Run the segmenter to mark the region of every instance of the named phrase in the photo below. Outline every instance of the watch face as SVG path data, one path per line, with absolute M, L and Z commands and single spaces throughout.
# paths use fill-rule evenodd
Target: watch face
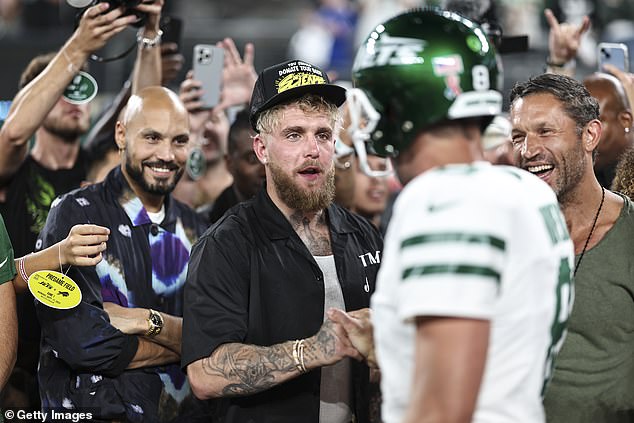
M 150 318 L 149 318 L 153 326 L 162 326 L 163 323 L 161 318 L 159 314 L 157 313 L 151 313 Z

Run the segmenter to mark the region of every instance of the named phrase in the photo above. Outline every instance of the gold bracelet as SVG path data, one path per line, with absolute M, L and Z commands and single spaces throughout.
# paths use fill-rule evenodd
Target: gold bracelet
M 304 350 L 305 346 L 304 341 L 305 343 L 304 339 L 300 340 L 298 344 L 299 354 L 299 359 L 301 367 L 300 371 L 303 373 L 307 373 L 307 369 L 305 365 L 304 358 Z
M 300 373 L 306 373 L 306 369 L 303 363 L 303 350 L 304 340 L 295 340 L 293 344 L 292 351 L 293 359 L 296 367 Z

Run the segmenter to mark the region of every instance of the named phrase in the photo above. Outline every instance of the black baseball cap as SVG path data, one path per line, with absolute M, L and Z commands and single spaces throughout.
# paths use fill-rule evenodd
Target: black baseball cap
M 253 129 L 257 131 L 256 127 L 257 119 L 260 113 L 274 106 L 290 100 L 299 98 L 306 94 L 316 94 L 339 107 L 346 101 L 346 89 L 330 83 L 327 73 L 312 64 L 298 60 L 291 60 L 265 69 L 259 75 L 254 88 L 250 104 L 250 122 Z

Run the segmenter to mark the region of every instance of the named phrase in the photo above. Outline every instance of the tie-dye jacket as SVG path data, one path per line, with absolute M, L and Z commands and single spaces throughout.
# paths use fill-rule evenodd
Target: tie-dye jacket
M 184 415 L 198 411 L 201 404 L 193 398 L 185 375 L 177 364 L 126 370 L 137 349 L 138 337 L 121 333 L 113 327 L 102 307 L 102 302 L 113 302 L 125 307 L 152 308 L 171 315 L 183 316 L 183 291 L 191 246 L 204 231 L 205 225 L 191 209 L 168 196 L 166 200 L 165 218 L 160 226 L 152 224 L 146 211 L 117 167 L 109 174 L 104 182 L 70 192 L 54 202 L 37 246 L 44 248 L 64 239 L 75 224 L 92 223 L 110 228 L 111 232 L 103 260 L 95 267 L 71 267 L 67 273 L 79 286 L 82 292 L 82 303 L 72 310 L 56 310 L 36 302 L 37 313 L 42 327 L 39 378 L 43 410 L 91 412 L 93 418 L 151 422 L 168 421 L 177 416 L 193 422 Z

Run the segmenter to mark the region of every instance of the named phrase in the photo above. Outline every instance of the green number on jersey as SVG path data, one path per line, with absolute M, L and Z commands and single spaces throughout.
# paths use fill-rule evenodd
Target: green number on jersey
M 542 207 L 539 210 L 544 220 L 553 245 L 559 242 L 569 240 L 569 235 L 566 224 L 562 216 L 558 204 L 550 204 L 550 205 Z
M 571 306 L 573 292 L 572 291 L 572 274 L 570 264 L 567 257 L 563 257 L 560 262 L 558 281 L 555 294 L 556 298 L 556 305 L 554 317 L 551 327 L 551 343 L 548 349 L 544 371 L 544 381 L 541 394 L 543 396 L 548 383 L 552 377 L 554 366 L 554 360 L 563 343 L 566 326 Z M 566 224 L 559 207 L 558 204 L 550 204 L 539 209 L 547 229 L 550 238 L 553 245 L 570 239 Z
M 551 327 L 551 343 L 548 349 L 544 372 L 544 381 L 541 393 L 543 398 L 548 383 L 552 377 L 554 368 L 554 360 L 556 355 L 560 350 L 564 340 L 564 335 L 566 328 L 572 300 L 572 275 L 570 266 L 567 258 L 562 258 L 560 262 L 558 282 L 556 288 L 556 306 L 554 318 Z

